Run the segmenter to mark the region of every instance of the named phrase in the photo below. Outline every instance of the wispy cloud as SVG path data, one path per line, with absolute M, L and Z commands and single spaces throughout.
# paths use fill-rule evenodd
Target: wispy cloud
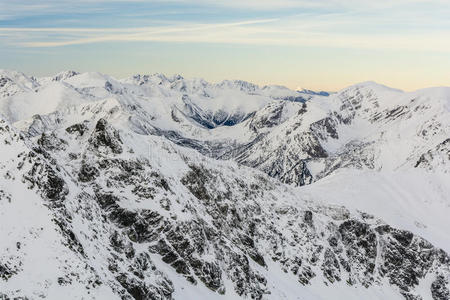
M 9 36 L 8 42 L 23 47 L 35 48 L 40 47 L 58 47 L 107 42 L 151 42 L 214 43 L 270 45 L 310 46 L 373 49 L 403 49 L 423 51 L 450 51 L 450 28 L 448 19 L 436 20 L 435 16 L 423 15 L 417 20 L 417 13 L 413 18 L 406 12 L 397 12 L 395 20 L 391 16 L 374 14 L 370 15 L 362 15 L 351 13 L 298 14 L 280 18 L 249 20 L 234 22 L 210 23 L 175 22 L 171 25 L 128 28 L 22 28 L 18 27 L 0 28 L 0 34 Z M 438 29 L 429 30 L 425 27 L 431 24 L 439 24 Z
M 0 1 L 0 15 L 6 18 L 13 18 L 18 16 L 29 15 L 48 14 L 64 12 L 79 13 L 91 12 L 94 10 L 110 10 L 117 6 L 142 4 L 155 5 L 179 5 L 183 7 L 217 7 L 256 11 L 271 10 L 308 9 L 342 10 L 349 11 L 360 11 L 394 9 L 407 10 L 421 5 L 433 8 L 448 8 L 448 0 L 379 0 L 375 1 L 371 0 L 80 0 L 76 1 L 70 0 L 42 0 L 38 1 L 34 0 L 16 0 L 12 1 Z M 388 10 L 384 13 L 390 13 Z
M 381 0 L 377 1 L 361 0 L 221 0 L 155 0 L 151 1 L 129 0 L 79 0 L 76 5 L 76 10 L 91 7 L 102 9 L 107 3 L 112 6 L 116 3 L 172 3 L 176 4 L 236 8 L 256 10 L 299 8 L 315 8 L 311 10 L 293 10 L 273 18 L 254 18 L 241 21 L 233 21 L 234 17 L 229 11 L 225 22 L 206 22 L 187 20 L 172 21 L 151 19 L 155 24 L 134 27 L 124 26 L 98 28 L 82 26 L 83 16 L 70 27 L 0 26 L 0 33 L 3 37 L 0 43 L 30 48 L 45 47 L 58 47 L 107 42 L 149 42 L 219 43 L 238 44 L 310 46 L 352 48 L 395 49 L 411 49 L 429 51 L 450 51 L 450 42 L 448 38 L 450 31 L 450 20 L 447 16 L 450 10 L 447 0 Z M 2 3 L 3 14 L 23 12 L 21 14 L 34 13 L 38 14 L 40 10 L 56 12 L 73 1 L 63 0 L 44 0 L 37 4 L 30 0 L 17 0 L 17 2 Z M 145 18 L 141 16 L 141 21 L 145 23 Z

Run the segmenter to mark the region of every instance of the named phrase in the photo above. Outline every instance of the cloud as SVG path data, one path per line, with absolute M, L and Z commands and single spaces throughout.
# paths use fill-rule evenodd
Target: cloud
M 401 49 L 427 51 L 450 51 L 450 43 L 448 38 L 450 31 L 450 20 L 447 16 L 450 8 L 443 0 L 381 0 L 377 1 L 359 0 L 236 0 L 166 0 L 166 2 L 189 5 L 210 6 L 259 10 L 309 7 L 317 10 L 295 10 L 276 18 L 253 19 L 235 22 L 231 13 L 224 13 L 224 18 L 230 21 L 220 23 L 173 21 L 167 24 L 135 27 L 123 27 L 118 23 L 119 28 L 63 27 L 18 27 L 0 28 L 0 33 L 4 38 L 2 44 L 8 43 L 17 47 L 35 48 L 42 47 L 58 47 L 107 42 L 150 42 L 216 43 L 262 45 L 313 46 L 326 47 L 377 49 Z M 42 9 L 55 11 L 74 1 L 63 0 L 57 1 L 44 0 L 38 5 L 27 7 L 31 0 L 19 0 L 14 4 L 3 4 L 7 12 L 23 10 L 24 14 Z M 82 0 L 77 2 L 80 7 L 90 7 L 95 4 L 142 2 L 138 0 Z M 83 23 L 83 19 L 79 19 L 75 26 Z M 142 23 L 146 21 L 144 17 L 138 18 Z M 163 0 L 149 1 L 157 4 Z M 152 22 L 158 22 L 157 18 L 152 18 Z M 320 8 L 328 10 L 321 12 Z
M 311 18 L 280 20 L 276 19 L 254 20 L 226 23 L 202 24 L 182 24 L 174 26 L 159 26 L 140 28 L 123 28 L 119 29 L 103 28 L 15 28 L 0 29 L 0 34 L 11 34 L 21 41 L 15 41 L 23 47 L 58 47 L 107 42 L 141 42 L 214 43 L 279 46 L 304 46 L 373 49 L 382 49 L 428 51 L 450 51 L 449 30 L 436 31 L 432 33 L 427 32 L 421 33 L 416 32 L 406 33 L 402 32 L 392 33 L 388 32 L 369 35 L 362 32 L 349 32 L 347 28 L 359 24 L 360 20 L 353 20 L 355 23 L 342 16 L 330 16 L 330 19 L 318 20 Z
M 4 1 L 0 2 L 0 10 L 3 16 L 33 15 L 66 12 L 70 9 L 71 12 L 88 12 L 93 9 L 103 9 L 107 10 L 116 6 L 137 3 L 159 5 L 167 4 L 178 5 L 186 7 L 216 7 L 251 10 L 283 10 L 295 8 L 302 8 L 306 9 L 310 8 L 332 10 L 358 11 L 363 10 L 382 10 L 390 8 L 408 10 L 418 5 L 422 5 L 430 7 L 448 7 L 448 0 L 379 0 L 375 1 L 371 0 L 80 0 L 76 1 L 70 0 L 41 0 L 38 2 L 34 0 L 15 0 L 13 1 Z

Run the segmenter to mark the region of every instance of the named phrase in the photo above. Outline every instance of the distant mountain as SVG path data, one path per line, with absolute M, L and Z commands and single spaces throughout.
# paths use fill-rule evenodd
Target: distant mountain
M 324 96 L 328 96 L 333 93 L 323 91 L 319 91 L 319 92 L 307 89 L 302 89 L 300 90 L 299 91 L 299 92 L 312 95 Z
M 45 78 L 30 77 L 19 72 L 2 70 L 0 77 L 0 298 L 11 299 L 320 299 L 450 299 L 450 239 L 448 235 L 450 205 L 450 88 L 431 88 L 408 93 L 371 82 L 356 84 L 335 93 L 290 90 L 281 86 L 259 86 L 243 81 L 224 81 L 215 85 L 200 79 L 186 79 L 179 75 L 139 75 L 119 80 L 104 74 L 69 71 Z

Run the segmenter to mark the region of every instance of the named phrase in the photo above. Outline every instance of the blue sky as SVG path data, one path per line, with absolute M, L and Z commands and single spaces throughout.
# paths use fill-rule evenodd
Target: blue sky
M 355 82 L 371 80 L 407 90 L 431 86 L 450 85 L 450 3 L 446 0 L 321 0 L 190 0 L 145 1 L 141 0 L 58 0 L 0 0 L 0 68 L 15 69 L 39 76 L 53 74 L 61 70 L 98 71 L 124 77 L 137 73 L 179 73 L 188 77 L 202 77 L 213 82 L 225 79 L 242 79 L 262 84 L 282 84 L 292 88 L 302 87 L 319 90 L 337 90 Z

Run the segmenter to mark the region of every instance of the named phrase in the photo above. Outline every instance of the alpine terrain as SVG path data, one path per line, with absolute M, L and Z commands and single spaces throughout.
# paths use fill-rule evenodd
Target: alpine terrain
M 186 79 L 181 76 L 139 75 L 120 80 L 98 73 L 61 72 L 53 77 L 35 78 L 16 71 L 0 70 L 0 299 L 174 299 L 178 300 L 227 299 L 366 299 L 449 300 L 450 293 L 450 86 L 404 92 L 372 82 L 359 83 L 334 93 L 293 90 L 280 86 L 259 86 L 245 81 L 225 81 L 215 84 L 199 79 Z

